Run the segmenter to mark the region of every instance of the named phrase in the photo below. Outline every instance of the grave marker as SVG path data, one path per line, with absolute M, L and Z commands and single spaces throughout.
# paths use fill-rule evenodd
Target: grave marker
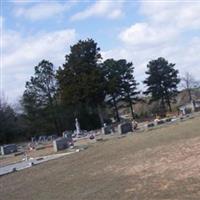
M 102 133 L 106 135 L 109 134 L 111 134 L 111 130 L 112 131 L 110 126 L 104 126 L 106 127 L 102 127 Z
M 132 132 L 133 131 L 132 124 L 133 123 L 127 122 L 126 123 L 120 124 L 118 126 L 118 132 L 121 134 L 125 134 L 129 132 Z
M 69 140 L 66 138 L 60 138 L 53 141 L 53 147 L 55 152 L 57 152 L 61 150 L 67 149 L 69 146 Z
M 7 144 L 9 145 L 5 145 L 1 146 L 1 155 L 5 155 L 10 154 L 16 152 L 17 152 L 17 148 L 16 144 Z

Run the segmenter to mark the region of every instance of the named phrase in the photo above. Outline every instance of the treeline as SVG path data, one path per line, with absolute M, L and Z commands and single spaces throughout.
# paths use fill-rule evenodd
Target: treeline
M 8 143 L 14 141 L 18 141 L 24 139 L 25 139 L 29 136 L 27 136 L 25 131 L 26 129 L 26 124 L 24 120 L 23 115 L 20 114 L 20 115 L 15 112 L 13 108 L 6 103 L 5 100 L 1 99 L 0 100 L 0 144 L 3 144 Z
M 105 123 L 111 123 L 110 117 L 107 112 L 111 113 L 117 123 L 121 120 L 119 113 L 119 101 L 130 108 L 132 119 L 136 117 L 133 105 L 139 101 L 143 101 L 142 95 L 148 96 L 148 103 L 156 101 L 158 106 L 158 114 L 165 116 L 166 111 L 171 111 L 171 104 L 174 100 L 178 92 L 177 87 L 180 81 L 178 74 L 178 70 L 174 69 L 175 64 L 169 63 L 165 58 L 159 58 L 148 63 L 146 73 L 146 78 L 144 81 L 146 91 L 139 91 L 137 82 L 134 75 L 134 68 L 133 63 L 124 59 L 116 60 L 111 58 L 103 61 L 101 56 L 100 49 L 95 41 L 91 39 L 80 41 L 76 44 L 70 47 L 70 53 L 65 56 L 65 62 L 57 71 L 51 61 L 43 60 L 35 67 L 35 73 L 26 83 L 26 87 L 21 102 L 23 109 L 23 114 L 20 115 L 21 121 L 21 126 L 23 130 L 18 131 L 16 135 L 20 136 L 29 137 L 34 135 L 51 134 L 60 134 L 65 130 L 74 130 L 74 119 L 78 118 L 81 125 L 81 129 L 90 130 L 100 128 Z M 6 137 L 1 135 L 1 142 L 10 142 L 13 137 L 13 129 L 5 133 Z

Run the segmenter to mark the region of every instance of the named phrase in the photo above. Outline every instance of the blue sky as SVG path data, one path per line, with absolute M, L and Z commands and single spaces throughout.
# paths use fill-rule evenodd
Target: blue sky
M 64 61 L 64 57 L 69 51 L 69 47 L 75 43 L 80 39 L 92 38 L 97 41 L 104 59 L 112 57 L 116 59 L 124 58 L 134 63 L 136 79 L 140 82 L 145 78 L 146 65 L 151 59 L 155 59 L 161 56 L 176 64 L 182 76 L 186 72 L 190 72 L 196 79 L 200 79 L 200 66 L 199 62 L 200 54 L 200 1 L 166 1 L 162 0 L 146 1 L 114 0 L 81 1 L 75 0 L 70 1 L 26 0 L 1 0 L 1 17 L 0 15 L 1 29 L 1 90 L 8 101 L 12 103 L 16 102 L 20 97 L 23 94 L 25 83 L 33 73 L 34 66 L 38 64 L 42 59 L 48 59 L 54 63 L 55 67 L 61 66 Z

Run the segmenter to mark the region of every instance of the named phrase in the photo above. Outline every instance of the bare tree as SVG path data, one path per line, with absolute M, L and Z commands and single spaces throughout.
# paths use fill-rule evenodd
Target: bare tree
M 182 82 L 181 86 L 187 91 L 189 99 L 189 101 L 192 101 L 193 100 L 192 95 L 192 89 L 196 88 L 197 86 L 198 88 L 198 83 L 194 78 L 189 72 L 186 72 L 184 76 L 183 78 L 182 76 Z

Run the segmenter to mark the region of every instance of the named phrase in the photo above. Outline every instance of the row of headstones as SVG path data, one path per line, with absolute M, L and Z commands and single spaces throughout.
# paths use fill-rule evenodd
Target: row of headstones
M 118 133 L 121 134 L 125 134 L 129 132 L 132 132 L 133 131 L 133 127 L 131 122 L 124 122 L 126 123 L 122 123 L 118 125 Z M 165 123 L 170 122 L 174 119 L 171 118 L 165 118 L 167 119 L 163 119 L 159 120 L 149 123 L 145 126 L 147 126 L 147 128 L 153 127 L 157 125 L 160 125 Z M 111 126 L 107 126 L 102 128 L 102 133 L 106 135 L 109 134 L 114 133 L 115 131 Z
M 66 138 L 60 138 L 53 141 L 53 147 L 55 152 L 62 150 L 63 150 L 69 147 L 69 140 Z M 17 145 L 15 144 L 7 144 L 9 145 L 4 145 L 0 147 L 1 156 L 2 155 L 6 155 L 17 152 Z
M 69 139 L 67 138 L 60 138 L 53 141 L 53 147 L 55 152 L 66 149 L 67 148 L 70 146 L 69 141 Z M 15 144 L 7 144 L 9 145 L 4 145 L 0 147 L 0 151 L 1 155 L 6 155 L 17 152 L 17 145 Z
M 35 136 L 31 138 L 31 143 L 43 143 L 55 140 L 58 136 L 56 135 L 52 135 L 48 136 L 41 136 L 37 137 Z
M 116 131 L 120 134 L 125 134 L 129 132 L 132 132 L 133 131 L 133 127 L 131 122 L 126 122 L 119 124 L 117 128 L 118 130 Z M 111 126 L 107 126 L 102 128 L 102 133 L 106 135 L 113 133 L 114 133 L 116 132 L 114 128 Z
M 60 138 L 53 140 L 53 148 L 55 152 L 57 152 L 61 150 L 63 150 L 69 147 L 69 138 L 65 137 L 61 138 Z M 132 124 L 133 123 L 127 122 L 118 125 L 118 132 L 121 134 L 125 134 L 133 131 Z M 11 145 L 7 145 L 1 146 L 1 154 L 4 155 L 12 153 L 17 152 L 17 146 L 14 144 L 9 144 Z M 103 127 L 102 130 L 103 134 L 109 134 L 115 132 L 115 130 L 110 126 L 105 126 L 107 127 Z
M 148 128 L 155 127 L 153 126 L 161 125 L 165 123 L 173 121 L 173 119 L 171 118 L 165 118 L 167 119 L 156 120 L 153 122 L 148 123 L 146 126 Z
M 63 137 L 65 138 L 60 138 L 53 141 L 53 147 L 55 152 L 62 150 L 63 150 L 69 147 L 69 138 L 67 138 Z M 133 131 L 133 127 L 131 122 L 126 122 L 118 125 L 118 133 L 121 134 L 125 134 Z M 4 155 L 18 151 L 17 150 L 17 146 L 14 144 L 9 144 L 11 145 L 7 145 L 1 146 L 1 154 Z M 153 127 L 157 125 L 159 125 L 168 122 L 172 121 L 172 118 L 168 118 L 164 120 L 158 120 L 154 122 L 147 124 L 147 128 Z M 102 133 L 106 135 L 109 134 L 116 132 L 112 126 L 107 126 L 102 128 Z
M 185 115 L 180 117 L 164 118 L 166 119 L 157 120 L 153 122 L 147 124 L 146 127 L 149 128 L 159 125 L 161 125 L 165 123 L 174 122 L 178 120 L 183 121 L 185 119 L 193 117 L 192 116 L 188 114 L 189 115 Z
M 63 150 L 69 147 L 69 142 L 68 138 L 60 138 L 53 141 L 53 147 L 55 152 L 62 150 Z M 132 132 L 133 130 L 132 124 L 131 122 L 127 122 L 125 123 L 119 124 L 118 127 L 118 132 L 121 134 L 125 134 L 129 132 Z M 108 134 L 114 133 L 115 131 L 111 126 L 107 126 L 102 128 L 102 133 L 107 135 Z

